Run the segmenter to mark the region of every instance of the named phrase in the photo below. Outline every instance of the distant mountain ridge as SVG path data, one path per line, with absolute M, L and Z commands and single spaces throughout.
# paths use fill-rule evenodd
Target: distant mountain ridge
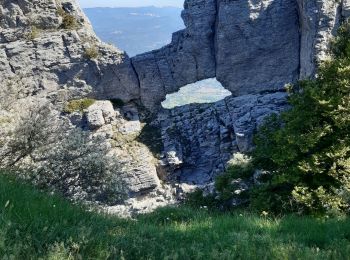
M 125 7 L 121 8 L 99 8 L 85 8 L 84 11 L 90 20 L 97 35 L 105 42 L 111 43 L 115 45 L 119 48 L 126 51 L 131 56 L 156 49 L 170 43 L 172 33 L 185 27 L 181 18 L 181 8 L 173 7 L 160 7 L 148 6 L 150 7 L 128 8 Z

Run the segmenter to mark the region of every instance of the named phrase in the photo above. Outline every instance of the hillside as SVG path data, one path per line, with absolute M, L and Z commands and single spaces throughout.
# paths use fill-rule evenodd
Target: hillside
M 305 217 L 288 216 L 281 218 L 271 218 L 243 212 L 229 213 L 209 212 L 204 209 L 200 210 L 187 207 L 161 209 L 149 215 L 139 216 L 134 220 L 125 220 L 85 211 L 83 207 L 75 206 L 56 196 L 40 192 L 27 185 L 0 175 L 0 254 L 2 258 L 21 259 L 178 259 L 230 259 L 234 258 L 245 259 L 347 259 L 350 254 L 350 219 L 316 219 Z

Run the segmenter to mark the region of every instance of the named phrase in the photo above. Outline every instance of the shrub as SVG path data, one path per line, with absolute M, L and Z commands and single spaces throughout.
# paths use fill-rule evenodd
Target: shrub
M 303 213 L 322 214 L 349 212 L 350 203 L 349 199 L 350 185 L 350 98 L 349 80 L 350 76 L 350 25 L 346 24 L 341 27 L 332 47 L 333 53 L 332 58 L 321 65 L 317 79 L 303 81 L 293 88 L 290 98 L 291 109 L 280 116 L 274 116 L 266 121 L 265 125 L 260 130 L 255 139 L 257 146 L 254 153 L 254 163 L 258 168 L 271 171 L 273 176 L 263 189 L 259 187 L 261 194 L 255 198 L 262 200 L 273 191 L 274 202 L 269 205 L 280 205 L 280 207 L 271 206 L 275 211 L 293 211 L 297 210 Z
M 95 103 L 96 100 L 88 98 L 86 98 L 82 99 L 72 100 L 67 103 L 63 111 L 66 113 L 81 112 L 88 108 Z
M 229 161 L 227 170 L 223 174 L 218 176 L 215 181 L 215 191 L 211 194 L 204 195 L 203 191 L 199 189 L 194 192 L 189 194 L 186 199 L 186 204 L 192 207 L 206 207 L 210 209 L 228 210 L 232 208 L 233 205 L 236 205 L 236 202 L 243 203 L 247 202 L 248 191 L 246 186 L 245 181 L 250 181 L 254 174 L 255 170 L 251 161 L 251 158 L 242 154 L 236 153 L 233 158 Z
M 35 40 L 38 36 L 39 38 L 39 36 L 41 32 L 42 31 L 35 26 L 31 26 L 30 30 L 26 36 L 26 39 L 30 41 Z
M 235 194 L 235 191 L 240 188 L 239 186 L 239 182 L 235 182 L 235 180 L 240 180 L 247 179 L 251 178 L 254 174 L 255 170 L 251 162 L 250 158 L 241 154 L 236 154 L 232 160 L 228 163 L 229 165 L 225 173 L 221 175 L 216 178 L 215 187 L 220 196 L 221 200 L 225 201 L 233 199 L 235 197 L 239 197 L 244 194 Z
M 89 47 L 85 49 L 85 53 L 84 54 L 85 58 L 90 59 L 90 60 L 95 59 L 99 57 L 99 52 L 96 46 L 93 46 Z
M 61 27 L 62 29 L 73 30 L 78 28 L 78 23 L 75 17 L 72 15 L 66 12 L 63 8 L 59 8 L 57 12 L 59 16 L 63 17 L 62 18 L 62 22 Z
M 27 107 L 15 121 L 9 131 L 0 131 L 0 169 L 6 169 L 14 171 L 20 176 L 31 180 L 38 186 L 56 191 L 68 197 L 78 200 L 86 200 L 99 201 L 109 204 L 114 204 L 122 200 L 126 194 L 126 190 L 122 177 L 122 167 L 117 158 L 109 156 L 109 143 L 102 137 L 92 137 L 89 133 L 79 129 L 71 128 L 65 121 L 60 119 L 57 113 L 47 104 L 38 104 Z
M 219 209 L 222 205 L 221 201 L 216 198 L 213 194 L 204 195 L 203 191 L 199 189 L 197 189 L 197 190 L 193 192 L 188 194 L 185 199 L 185 204 L 191 207 L 196 208 L 203 208 L 213 210 Z
M 36 184 L 44 187 L 53 189 L 66 196 L 80 200 L 86 200 L 99 201 L 112 205 L 122 201 L 126 195 L 126 189 L 122 177 L 122 168 L 117 159 L 109 156 L 108 144 L 103 138 L 99 137 L 90 138 L 90 134 L 79 129 L 72 129 L 66 133 L 57 145 L 52 146 L 45 156 L 45 160 L 31 172 Z
M 119 108 L 124 106 L 125 104 L 123 100 L 119 99 L 110 99 L 110 101 L 113 105 L 115 108 Z

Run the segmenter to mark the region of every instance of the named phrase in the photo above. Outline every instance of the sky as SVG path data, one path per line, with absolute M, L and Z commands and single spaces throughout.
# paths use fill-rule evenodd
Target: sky
M 150 6 L 159 6 L 157 7 L 168 6 L 183 7 L 184 0 L 78 0 L 78 1 L 83 8 L 92 7 L 131 7 Z

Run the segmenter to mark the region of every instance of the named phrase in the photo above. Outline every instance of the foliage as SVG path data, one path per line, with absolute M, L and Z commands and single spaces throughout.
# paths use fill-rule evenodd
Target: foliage
M 31 26 L 30 29 L 29 33 L 26 35 L 26 39 L 31 41 L 34 40 L 39 37 L 39 36 L 41 32 L 42 31 L 35 26 Z
M 24 77 L 18 76 L 14 76 L 16 77 L 13 77 L 3 81 L 3 83 L 1 87 L 0 98 L 0 111 L 6 111 L 13 110 L 15 104 L 17 100 L 25 97 L 28 95 L 28 91 L 25 86 L 26 86 L 23 81 L 24 81 Z
M 226 171 L 222 174 L 216 177 L 215 182 L 215 191 L 210 194 L 206 194 L 201 190 L 199 189 L 194 192 L 187 195 L 186 200 L 186 204 L 196 208 L 206 207 L 211 210 L 217 210 L 224 211 L 232 209 L 233 205 L 235 201 L 240 201 L 241 205 L 243 206 L 247 200 L 248 196 L 248 190 L 244 182 L 250 182 L 254 176 L 255 170 L 254 166 L 250 157 L 240 153 L 236 153 L 233 157 L 227 164 L 228 165 Z
M 225 201 L 233 198 L 238 196 L 233 192 L 239 188 L 236 183 L 233 181 L 241 179 L 247 179 L 253 176 L 255 170 L 249 158 L 240 154 L 236 154 L 232 160 L 228 163 L 228 167 L 224 174 L 221 175 L 216 178 L 215 185 L 216 191 L 220 194 L 220 198 Z
M 320 66 L 317 78 L 313 80 L 306 80 L 291 89 L 290 103 L 293 107 L 284 113 L 280 117 L 274 116 L 267 121 L 256 136 L 256 149 L 254 153 L 254 162 L 257 167 L 272 172 L 272 177 L 260 194 L 260 201 L 264 199 L 272 190 L 280 202 L 275 199 L 272 205 L 281 205 L 272 209 L 280 211 L 297 211 L 301 213 L 324 214 L 337 214 L 343 212 L 349 212 L 350 198 L 350 96 L 350 25 L 346 23 L 341 28 L 332 48 L 333 52 L 333 57 Z
M 136 220 L 124 220 L 114 217 L 87 211 L 79 205 L 74 206 L 55 195 L 50 195 L 38 191 L 26 184 L 20 183 L 0 174 L 0 255 L 5 259 L 193 259 L 347 259 L 350 254 L 350 222 L 348 218 L 337 219 L 331 218 L 322 220 L 309 217 L 287 216 L 275 219 L 246 212 L 225 213 L 211 212 L 204 209 L 198 210 L 187 207 L 169 208 L 160 209 L 153 213 L 137 217 Z
M 89 47 L 85 49 L 85 53 L 84 54 L 85 58 L 90 59 L 90 60 L 95 59 L 99 57 L 99 51 L 96 46 L 92 45 L 94 46 Z
M 108 145 L 104 139 L 100 137 L 90 137 L 89 133 L 83 131 L 79 129 L 72 129 L 67 131 L 57 145 L 51 146 L 49 151 L 45 155 L 43 162 L 31 170 L 34 183 L 42 187 L 55 190 L 66 196 L 80 200 L 99 201 L 108 204 L 113 205 L 124 200 L 127 192 L 122 177 L 122 168 L 117 159 L 108 155 L 109 150 Z
M 54 120 L 54 116 L 48 105 L 32 104 L 26 107 L 19 115 L 11 115 L 17 119 L 11 122 L 11 126 L 7 131 L 1 132 L 1 136 L 0 138 L 4 140 L 1 148 L 0 149 L 0 168 L 7 168 L 18 167 L 18 165 L 30 164 L 34 161 L 40 160 L 39 158 L 47 154 L 49 148 L 49 144 L 53 144 L 58 142 L 60 137 L 64 131 L 60 121 Z
M 160 127 L 154 126 L 148 123 L 143 127 L 141 132 L 137 138 L 137 142 L 138 141 L 146 145 L 150 150 L 153 154 L 154 156 L 159 157 L 162 151 L 163 147 L 163 143 L 161 137 L 161 131 Z
M 123 107 L 125 104 L 123 100 L 121 99 L 110 99 L 110 101 L 113 105 L 113 107 L 118 108 Z
M 16 115 L 16 120 L 11 122 L 11 126 L 8 130 L 0 131 L 0 169 L 10 169 L 22 177 L 33 181 L 36 185 L 57 191 L 64 195 L 77 200 L 86 200 L 99 201 L 109 204 L 114 204 L 124 199 L 126 194 L 125 186 L 122 179 L 121 166 L 117 158 L 112 158 L 109 154 L 108 143 L 101 137 L 91 137 L 89 133 L 79 129 L 72 128 L 63 120 L 59 118 L 58 114 L 49 104 L 33 103 Z
M 62 17 L 62 21 L 61 28 L 64 29 L 69 30 L 73 30 L 78 28 L 78 23 L 76 18 L 72 15 L 68 13 L 62 8 L 58 8 L 58 12 L 57 10 L 58 15 Z
M 190 193 L 186 196 L 184 204 L 193 208 L 204 208 L 215 211 L 221 208 L 222 206 L 222 201 L 218 199 L 215 195 L 211 194 L 204 194 L 203 190 L 199 189 L 198 189 L 193 192 Z
M 95 103 L 96 100 L 88 98 L 86 98 L 82 99 L 72 100 L 67 103 L 64 109 L 64 112 L 67 113 L 81 112 L 81 113 Z

